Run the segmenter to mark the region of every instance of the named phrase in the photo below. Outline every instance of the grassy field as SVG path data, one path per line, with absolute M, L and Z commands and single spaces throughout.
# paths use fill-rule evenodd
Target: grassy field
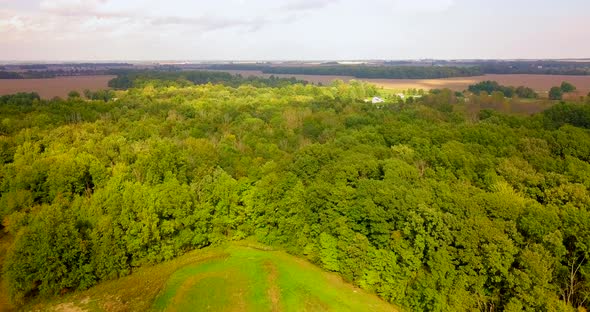
M 141 269 L 129 276 L 102 283 L 86 291 L 71 293 L 48 302 L 39 301 L 26 307 L 27 310 L 42 311 L 50 310 L 57 311 L 398 311 L 398 309 L 375 296 L 342 281 L 337 275 L 328 273 L 305 261 L 280 251 L 272 251 L 263 246 L 242 243 L 194 251 L 172 261 Z

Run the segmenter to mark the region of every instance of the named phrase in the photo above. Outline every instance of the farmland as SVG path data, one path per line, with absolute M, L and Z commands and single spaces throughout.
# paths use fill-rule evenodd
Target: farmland
M 52 78 L 40 79 L 4 79 L 0 80 L 0 95 L 12 94 L 19 92 L 37 92 L 42 98 L 49 99 L 55 97 L 66 97 L 69 92 L 73 90 L 77 91 L 81 93 L 86 89 L 94 91 L 108 88 L 108 81 L 116 77 L 111 75 L 94 75 L 90 76 L 73 76 Z
M 387 89 L 402 90 L 414 88 L 427 90 L 441 88 L 448 88 L 455 91 L 461 91 L 466 90 L 469 85 L 486 80 L 493 80 L 503 85 L 512 86 L 525 86 L 533 89 L 541 94 L 545 94 L 552 87 L 561 84 L 562 81 L 568 81 L 576 86 L 580 95 L 586 95 L 590 90 L 590 76 L 548 75 L 516 74 L 490 74 L 480 76 L 437 79 L 360 79 Z M 293 77 L 315 83 L 329 84 L 333 80 L 339 79 L 346 81 L 358 79 L 350 76 L 299 75 L 281 74 L 275 74 L 274 76 L 285 78 Z M 252 75 L 262 77 L 268 77 L 272 74 L 266 74 L 261 71 L 249 70 L 227 70 L 227 72 L 248 76 Z
M 558 85 L 563 81 L 568 81 L 577 87 L 577 91 L 572 96 L 586 95 L 590 90 L 590 76 L 545 75 L 513 74 L 504 75 L 494 74 L 470 77 L 461 77 L 437 79 L 358 79 L 351 76 L 309 75 L 274 74 L 275 77 L 286 78 L 294 77 L 300 80 L 304 80 L 316 84 L 328 84 L 335 80 L 349 81 L 354 79 L 365 81 L 383 88 L 393 90 L 422 89 L 426 90 L 448 88 L 454 91 L 465 91 L 469 85 L 486 80 L 492 80 L 506 86 L 524 86 L 532 88 L 542 96 L 546 96 L 548 90 L 552 87 Z M 49 99 L 55 97 L 66 97 L 70 91 L 75 90 L 81 93 L 85 88 L 94 91 L 108 88 L 108 81 L 116 77 L 111 75 L 93 75 L 89 76 L 74 76 L 40 79 L 6 79 L 0 80 L 0 95 L 12 94 L 19 92 L 37 92 L 42 98 Z M 251 76 L 267 78 L 272 75 L 256 70 L 222 70 L 234 74 L 239 74 L 245 77 Z

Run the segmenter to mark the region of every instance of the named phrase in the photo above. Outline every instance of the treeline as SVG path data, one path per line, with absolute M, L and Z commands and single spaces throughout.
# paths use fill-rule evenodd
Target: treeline
M 0 71 L 0 79 L 24 79 L 24 77 L 20 74 L 15 72 L 5 71 Z
M 10 95 L 6 95 L 0 96 L 0 105 L 5 105 L 17 108 L 24 106 L 30 105 L 36 101 L 40 101 L 40 97 L 37 93 L 34 92 L 30 93 L 19 93 Z
M 257 65 L 229 64 L 210 65 L 210 69 L 223 70 L 258 70 L 268 74 L 318 75 L 325 75 L 348 76 L 359 78 L 405 79 L 428 79 L 458 77 L 475 76 L 483 74 L 477 67 L 454 67 L 432 66 L 368 66 L 364 65 L 310 66 L 279 66 Z
M 532 89 L 527 87 L 522 86 L 516 87 L 508 86 L 504 86 L 495 81 L 491 81 L 483 81 L 469 86 L 468 91 L 478 95 L 483 92 L 490 94 L 494 92 L 500 92 L 504 94 L 504 96 L 510 98 L 514 96 L 517 96 L 521 98 L 537 98 L 538 94 Z
M 532 74 L 555 75 L 590 75 L 590 62 L 572 61 L 488 61 L 477 64 L 485 74 Z
M 108 86 L 115 89 L 123 90 L 135 87 L 143 87 L 149 84 L 157 86 L 175 85 L 184 86 L 206 84 L 208 83 L 219 84 L 235 87 L 245 84 L 262 87 L 278 87 L 285 86 L 297 83 L 306 85 L 308 82 L 290 78 L 280 78 L 272 76 L 268 78 L 256 77 L 252 76 L 248 77 L 222 72 L 200 71 L 180 71 L 172 69 L 167 70 L 149 71 L 111 71 L 118 76 L 110 81 L 109 80 Z
M 406 79 L 428 79 L 475 76 L 486 74 L 528 74 L 551 75 L 590 75 L 590 62 L 569 61 L 442 61 L 434 61 L 428 62 L 390 61 L 380 65 L 336 65 L 332 63 L 327 63 L 320 65 L 296 66 L 278 66 L 266 64 L 219 64 L 208 66 L 212 69 L 225 70 L 258 70 L 270 74 L 326 75 L 341 75 L 359 78 Z
M 473 60 L 463 61 L 451 60 L 432 60 L 430 61 L 422 61 L 423 63 L 428 64 L 442 66 L 474 66 L 480 68 L 483 73 L 488 74 L 529 74 L 552 75 L 590 75 L 590 61 L 586 60 L 516 60 L 512 61 L 504 60 Z
M 0 71 L 0 79 L 40 79 L 62 77 L 74 76 L 97 75 L 105 75 L 109 74 L 109 70 L 31 70 L 27 71 L 21 72 L 4 71 Z
M 580 311 L 590 308 L 590 247 L 590 117 L 585 104 L 559 104 L 544 113 L 529 117 L 510 116 L 483 110 L 474 121 L 459 111 L 462 99 L 446 89 L 420 97 L 417 104 L 389 104 L 379 108 L 362 100 L 379 94 L 374 86 L 356 82 L 326 86 L 291 84 L 280 87 L 228 86 L 216 84 L 194 85 L 182 81 L 116 91 L 117 100 L 84 100 L 74 96 L 66 100 L 43 101 L 31 94 L 29 103 L 2 97 L 0 108 L 0 210 L 2 241 L 10 244 L 2 272 L 13 301 L 23 303 L 35 296 L 51 296 L 89 287 L 99 282 L 130 274 L 138 266 L 168 260 L 195 248 L 251 237 L 305 258 L 386 299 L 414 311 Z

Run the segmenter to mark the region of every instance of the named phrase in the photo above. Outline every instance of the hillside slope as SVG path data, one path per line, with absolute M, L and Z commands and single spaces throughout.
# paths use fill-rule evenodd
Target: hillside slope
M 41 301 L 26 307 L 25 310 L 90 311 L 289 311 L 398 311 L 398 309 L 375 296 L 344 282 L 336 274 L 328 273 L 305 261 L 281 251 L 272 251 L 263 246 L 254 246 L 243 244 L 232 244 L 224 247 L 211 247 L 191 252 L 175 260 L 140 269 L 129 276 L 102 283 L 88 290 L 74 293 L 49 301 Z

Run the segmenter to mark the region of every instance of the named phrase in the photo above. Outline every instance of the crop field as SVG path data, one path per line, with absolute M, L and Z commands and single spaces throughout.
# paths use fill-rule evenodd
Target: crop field
M 95 91 L 108 88 L 108 81 L 116 77 L 111 75 L 95 75 L 91 76 L 73 76 L 52 78 L 40 79 L 0 79 L 0 95 L 12 94 L 20 92 L 37 92 L 42 98 L 49 99 L 56 97 L 66 97 L 69 92 L 73 90 L 77 91 L 81 93 L 86 89 Z
M 411 88 L 422 89 L 447 88 L 456 91 L 463 91 L 470 85 L 487 80 L 497 81 L 499 84 L 509 86 L 524 86 L 529 87 L 542 94 L 547 92 L 551 87 L 560 85 L 562 81 L 568 81 L 575 85 L 580 93 L 586 95 L 590 90 L 590 76 L 541 75 L 531 75 L 509 74 L 507 75 L 487 75 L 470 77 L 435 79 L 420 79 L 416 80 L 408 79 L 367 79 L 365 80 L 385 88 L 394 89 L 406 89 Z
M 237 243 L 224 247 L 210 248 L 194 251 L 177 259 L 151 267 L 142 268 L 129 276 L 103 283 L 86 291 L 69 294 L 50 302 L 39 302 L 28 307 L 33 310 L 106 311 L 308 311 L 398 311 L 397 308 L 373 295 L 344 282 L 335 274 L 326 272 L 304 260 L 295 257 L 281 251 L 272 251 L 261 245 L 252 243 Z
M 404 90 L 413 88 L 426 90 L 438 88 L 448 88 L 455 91 L 461 91 L 466 90 L 468 86 L 482 81 L 489 80 L 497 81 L 500 85 L 515 86 L 525 86 L 533 89 L 542 95 L 546 94 L 551 87 L 560 85 L 562 81 L 568 81 L 577 87 L 577 91 L 575 95 L 586 95 L 590 90 L 590 76 L 545 75 L 518 74 L 494 75 L 486 75 L 470 77 L 449 78 L 439 79 L 359 79 L 349 76 L 298 75 L 280 74 L 274 74 L 274 76 L 285 78 L 294 77 L 314 83 L 318 83 L 329 84 L 332 80 L 340 79 L 344 81 L 348 81 L 353 79 L 366 81 L 387 89 L 400 90 Z M 227 70 L 226 72 L 248 76 L 268 77 L 272 74 L 265 74 L 260 71 L 250 70 Z

